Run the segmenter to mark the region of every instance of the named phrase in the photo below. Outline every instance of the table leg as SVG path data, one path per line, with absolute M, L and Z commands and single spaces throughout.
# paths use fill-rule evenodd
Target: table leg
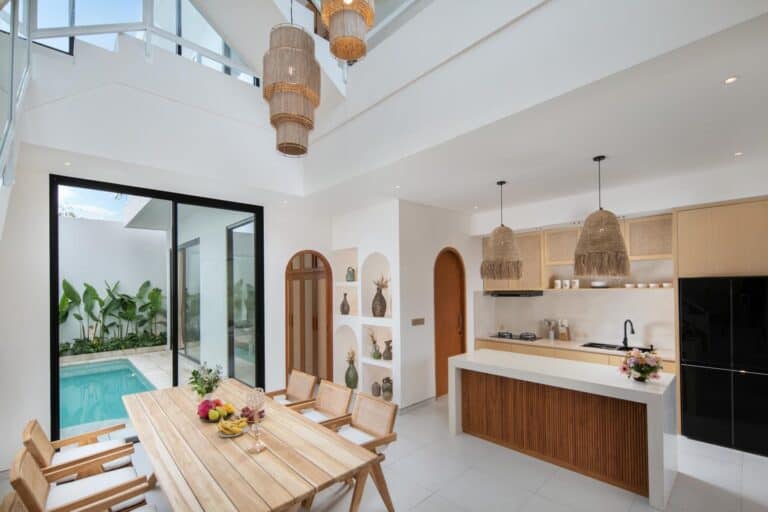
M 363 493 L 370 468 L 367 466 L 362 469 L 358 473 L 355 478 L 355 486 L 350 507 L 350 512 L 358 512 Z

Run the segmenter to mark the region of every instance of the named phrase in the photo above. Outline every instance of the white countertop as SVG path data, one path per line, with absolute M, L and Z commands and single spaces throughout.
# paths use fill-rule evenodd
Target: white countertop
M 616 368 L 607 365 L 494 350 L 481 349 L 473 352 L 454 356 L 449 359 L 450 367 L 470 370 L 553 386 L 643 403 L 658 400 L 675 381 L 675 375 L 662 373 L 659 379 L 642 383 L 629 379 Z
M 510 343 L 531 346 L 596 353 L 606 355 L 624 356 L 626 352 L 615 350 L 608 350 L 596 348 L 584 347 L 581 345 L 591 342 L 619 344 L 622 342 L 611 342 L 591 340 L 565 341 L 542 339 L 531 341 L 506 339 L 493 336 L 479 336 L 475 339 L 499 342 Z M 674 349 L 654 348 L 661 358 L 666 361 L 676 361 Z

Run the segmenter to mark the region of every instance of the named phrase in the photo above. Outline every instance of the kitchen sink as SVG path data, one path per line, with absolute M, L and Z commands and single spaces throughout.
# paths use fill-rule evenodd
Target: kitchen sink
M 591 342 L 580 345 L 583 347 L 617 351 L 629 351 L 636 348 L 643 352 L 649 352 L 654 349 L 651 347 L 640 347 L 630 346 L 626 347 L 622 345 L 617 344 L 599 343 L 595 342 Z

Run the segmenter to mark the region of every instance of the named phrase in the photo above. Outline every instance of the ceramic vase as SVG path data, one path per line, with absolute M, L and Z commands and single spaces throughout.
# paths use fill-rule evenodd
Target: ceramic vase
M 382 390 L 381 386 L 378 382 L 374 382 L 371 388 L 371 392 L 374 397 L 380 397 L 382 392 Z
M 386 312 L 387 304 L 381 288 L 377 286 L 377 291 L 373 298 L 372 305 L 372 311 L 373 317 L 384 317 Z
M 374 360 L 378 360 L 382 359 L 382 354 L 380 351 L 378 344 L 374 341 L 373 344 L 373 348 L 372 353 L 371 355 Z
M 350 311 L 350 305 L 347 298 L 347 293 L 343 293 L 343 299 L 340 306 L 340 311 L 341 315 L 349 315 Z
M 356 389 L 358 385 L 358 373 L 352 361 L 351 360 L 345 374 L 345 382 L 347 387 L 351 389 Z
M 385 349 L 382 354 L 382 359 L 388 361 L 392 360 L 392 340 L 386 340 L 384 341 L 385 345 Z
M 356 273 L 354 268 L 352 267 L 348 267 L 346 273 L 345 278 L 347 282 L 353 282 L 355 281 Z
M 391 401 L 393 396 L 393 383 L 391 377 L 385 377 L 382 381 L 382 397 L 384 400 Z

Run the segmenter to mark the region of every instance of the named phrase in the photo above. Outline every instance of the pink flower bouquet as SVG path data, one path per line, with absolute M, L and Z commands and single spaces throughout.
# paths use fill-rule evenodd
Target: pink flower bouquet
M 634 349 L 626 354 L 620 368 L 621 373 L 627 375 L 627 378 L 632 378 L 637 381 L 644 382 L 649 379 L 657 379 L 660 377 L 659 373 L 662 369 L 662 361 L 656 352 L 643 352 L 638 349 Z

